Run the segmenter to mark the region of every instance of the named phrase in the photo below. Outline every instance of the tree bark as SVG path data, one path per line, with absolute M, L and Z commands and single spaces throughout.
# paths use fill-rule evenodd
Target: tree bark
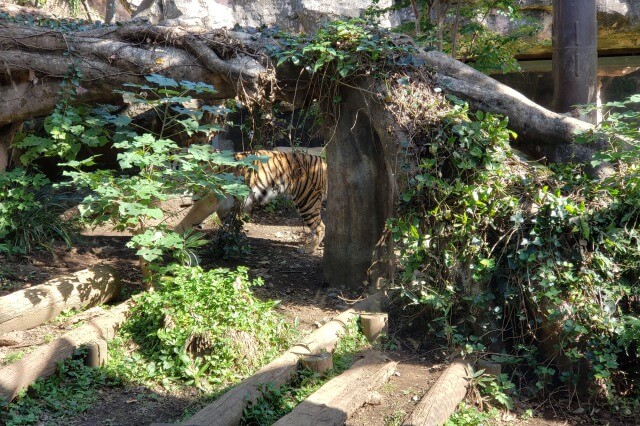
M 50 113 L 61 98 L 60 83 L 64 78 L 74 77 L 74 73 L 82 74 L 81 87 L 73 94 L 76 103 L 103 103 L 122 104 L 122 95 L 113 92 L 127 83 L 145 84 L 144 75 L 158 73 L 174 79 L 208 83 L 214 86 L 218 93 L 207 96 L 212 99 L 231 99 L 241 91 L 250 96 L 256 96 L 255 91 L 263 91 L 266 83 L 261 80 L 265 69 L 255 58 L 261 55 L 255 52 L 252 39 L 241 33 L 235 34 L 219 31 L 202 34 L 202 29 L 185 30 L 178 28 L 132 24 L 80 32 L 61 32 L 38 28 L 6 27 L 0 30 L 0 96 L 4 101 L 0 106 L 0 125 L 21 121 Z M 216 52 L 222 50 L 231 57 L 223 61 Z
M 387 120 L 378 103 L 367 95 L 368 91 L 357 88 L 345 88 L 341 94 L 343 100 L 334 116 L 339 117 L 325 132 L 327 141 L 327 159 L 329 174 L 328 184 L 327 215 L 331 220 L 327 221 L 324 256 L 324 277 L 333 286 L 344 286 L 355 288 L 365 285 L 367 280 L 374 282 L 388 277 L 392 271 L 390 252 L 391 243 L 384 235 L 386 220 L 393 216 L 396 197 L 395 177 L 393 171 L 397 147 L 384 126 Z
M 555 113 L 535 103 L 517 91 L 440 52 L 430 51 L 420 56 L 429 68 L 433 69 L 436 82 L 444 91 L 469 102 L 472 110 L 481 110 L 509 117 L 509 128 L 517 133 L 517 139 L 513 142 L 514 146 L 536 159 L 562 163 L 588 161 L 595 150 L 600 147 L 576 145 L 574 139 L 576 133 L 589 131 L 594 126 L 580 120 Z
M 0 127 L 0 170 L 5 170 L 10 164 L 14 162 L 11 155 L 11 148 L 15 135 L 22 127 L 22 122 L 17 122 L 9 124 Z
M 554 110 L 561 113 L 572 111 L 576 105 L 591 104 L 597 102 L 597 80 L 598 68 L 596 2 L 595 0 L 553 0 L 553 8 L 552 43 L 553 41 L 552 70 L 554 85 Z M 581 117 L 585 121 L 596 124 L 596 114 L 594 110 L 587 116 Z

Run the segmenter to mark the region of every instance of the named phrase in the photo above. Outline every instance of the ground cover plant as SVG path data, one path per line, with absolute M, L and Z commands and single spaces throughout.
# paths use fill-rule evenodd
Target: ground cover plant
M 61 202 L 57 202 L 55 197 L 51 195 L 51 181 L 44 175 L 40 173 L 30 173 L 20 167 L 0 174 L 0 229 L 0 254 L 24 254 L 29 253 L 38 248 L 52 250 L 53 242 L 57 240 L 63 240 L 69 246 L 75 227 L 73 220 L 66 220 L 60 217 L 66 206 Z
M 580 165 L 544 167 L 524 160 L 510 149 L 506 119 L 479 112 L 471 113 L 465 104 L 454 100 L 454 106 L 438 129 L 427 123 L 422 129 L 425 135 L 440 132 L 441 138 L 416 138 L 411 148 L 419 159 L 419 167 L 409 178 L 409 189 L 402 197 L 399 217 L 389 222 L 389 229 L 399 247 L 402 272 L 400 292 L 410 305 L 424 306 L 430 312 L 429 330 L 438 335 L 461 354 L 485 356 L 504 365 L 510 396 L 524 399 L 543 397 L 559 387 L 580 403 L 602 403 L 629 416 L 639 404 L 637 365 L 639 294 L 637 272 L 640 255 L 636 242 L 638 233 L 637 148 L 637 113 L 625 108 L 639 100 L 634 96 L 626 102 L 607 105 L 608 116 L 595 134 L 583 135 L 583 139 L 608 137 L 611 149 L 595 157 L 594 164 L 607 161 L 615 167 L 615 173 L 603 180 L 592 180 Z M 492 404 L 508 406 L 509 398 Z M 504 392 L 501 386 L 488 393 Z M 413 134 L 419 135 L 421 130 L 413 127 Z M 623 147 L 620 136 L 625 135 Z
M 82 355 L 62 363 L 55 375 L 38 381 L 20 394 L 0 415 L 5 424 L 17 425 L 44 422 L 64 423 L 88 410 L 98 401 L 100 392 L 106 388 L 143 387 L 154 390 L 152 394 L 141 393 L 145 398 L 164 393 L 197 390 L 195 400 L 207 401 L 231 385 L 249 375 L 289 346 L 295 334 L 293 325 L 274 310 L 276 302 L 259 300 L 253 293 L 253 289 L 261 284 L 260 280 L 249 280 L 246 268 L 202 270 L 198 267 L 176 266 L 160 280 L 154 292 L 142 293 L 134 297 L 134 306 L 128 320 L 109 344 L 108 364 L 97 369 L 84 366 Z
M 259 300 L 253 294 L 251 288 L 262 284 L 260 279 L 249 281 L 246 267 L 237 270 L 215 269 L 204 271 L 198 267 L 177 267 L 160 281 L 155 291 L 138 295 L 130 318 L 120 331 L 118 342 L 111 351 L 114 373 L 122 375 L 130 380 L 135 379 L 155 381 L 168 385 L 176 383 L 190 385 L 209 391 L 218 390 L 255 370 L 286 347 L 291 341 L 294 329 L 272 310 L 277 302 Z M 134 344 L 135 350 L 127 350 L 130 344 Z
M 39 379 L 26 390 L 22 392 L 17 401 L 8 406 L 6 410 L 0 411 L 0 420 L 7 426 L 29 425 L 45 422 L 52 424 L 64 423 L 66 418 L 81 413 L 86 410 L 99 400 L 99 395 L 98 391 L 101 386 L 114 386 L 118 384 L 117 380 L 111 377 L 103 370 L 85 366 L 80 352 L 77 358 L 67 360 L 59 365 L 55 374 L 45 379 Z

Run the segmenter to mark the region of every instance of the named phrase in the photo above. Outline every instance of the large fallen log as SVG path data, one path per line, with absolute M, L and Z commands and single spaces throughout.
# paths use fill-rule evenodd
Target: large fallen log
M 441 425 L 445 423 L 448 419 L 455 411 L 460 402 L 465 398 L 467 391 L 469 371 L 466 362 L 461 359 L 455 359 L 440 376 L 436 382 L 429 390 L 421 400 L 408 418 L 404 421 L 403 426 Z
M 359 310 L 369 310 L 379 305 L 382 296 L 380 292 L 362 301 L 357 303 L 350 309 L 342 313 L 309 335 L 305 339 L 265 366 L 252 376 L 248 378 L 188 419 L 183 425 L 216 425 L 221 426 L 238 424 L 242 417 L 243 411 L 249 401 L 255 401 L 262 393 L 263 386 L 269 383 L 276 389 L 289 382 L 297 371 L 300 356 L 315 354 L 323 350 L 331 351 L 334 347 L 349 322 L 357 318 Z
M 85 345 L 96 343 L 100 346 L 105 346 L 102 342 L 113 338 L 116 330 L 126 317 L 130 304 L 126 302 L 107 310 L 102 309 L 101 313 L 92 319 L 88 323 L 68 332 L 49 344 L 39 347 L 34 351 L 26 355 L 18 361 L 0 368 L 0 398 L 10 402 L 20 391 L 28 386 L 40 377 L 45 377 L 54 373 L 58 363 L 72 356 L 76 350 Z
M 121 288 L 121 283 L 114 268 L 102 265 L 90 268 L 54 279 L 44 283 L 0 297 L 0 335 L 12 331 L 28 329 L 55 318 L 60 313 L 69 309 L 95 306 L 113 300 L 119 296 Z
M 367 401 L 370 392 L 374 390 L 386 382 L 396 369 L 397 363 L 388 361 L 379 351 L 370 351 L 364 358 L 356 362 L 353 366 L 343 373 L 325 384 L 305 400 L 295 407 L 293 411 L 276 422 L 274 426 L 323 425 L 341 425 L 359 408 Z

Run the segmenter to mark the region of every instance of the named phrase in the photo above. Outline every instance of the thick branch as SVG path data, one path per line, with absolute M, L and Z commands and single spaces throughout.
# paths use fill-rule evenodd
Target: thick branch
M 467 101 L 473 109 L 509 116 L 509 127 L 518 134 L 516 145 L 529 154 L 538 158 L 544 157 L 553 162 L 565 162 L 569 160 L 584 161 L 589 159 L 593 150 L 586 147 L 574 145 L 573 140 L 576 132 L 589 130 L 593 127 L 585 122 L 557 114 L 542 107 L 515 90 L 440 52 L 430 51 L 420 56 L 434 70 L 437 83 L 447 92 Z
M 250 48 L 242 44 L 246 37 L 235 40 L 226 33 L 199 34 L 202 30 L 189 31 L 181 28 L 155 27 L 132 25 L 123 27 L 114 27 L 82 32 L 66 33 L 36 28 L 0 28 L 0 96 L 5 102 L 0 105 L 0 125 L 48 114 L 59 101 L 58 91 L 60 81 L 73 69 L 82 74 L 82 90 L 75 97 L 75 102 L 96 103 L 121 103 L 121 98 L 112 92 L 126 82 L 143 83 L 143 75 L 158 73 L 177 80 L 197 81 L 213 85 L 218 93 L 206 95 L 209 99 L 225 99 L 234 97 L 241 91 L 253 97 L 260 97 L 266 85 L 265 68 L 251 53 L 256 46 L 255 41 Z M 224 59 L 211 48 L 212 44 L 225 53 Z M 229 40 L 225 49 L 219 47 Z M 216 43 L 212 42 L 216 37 L 220 38 Z

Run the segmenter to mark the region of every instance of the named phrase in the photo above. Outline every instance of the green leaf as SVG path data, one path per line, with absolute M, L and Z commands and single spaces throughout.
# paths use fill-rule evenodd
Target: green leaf
M 144 76 L 146 80 L 157 85 L 157 86 L 172 87 L 179 87 L 179 84 L 174 80 L 170 78 L 168 78 L 158 74 L 152 74 L 150 75 Z

